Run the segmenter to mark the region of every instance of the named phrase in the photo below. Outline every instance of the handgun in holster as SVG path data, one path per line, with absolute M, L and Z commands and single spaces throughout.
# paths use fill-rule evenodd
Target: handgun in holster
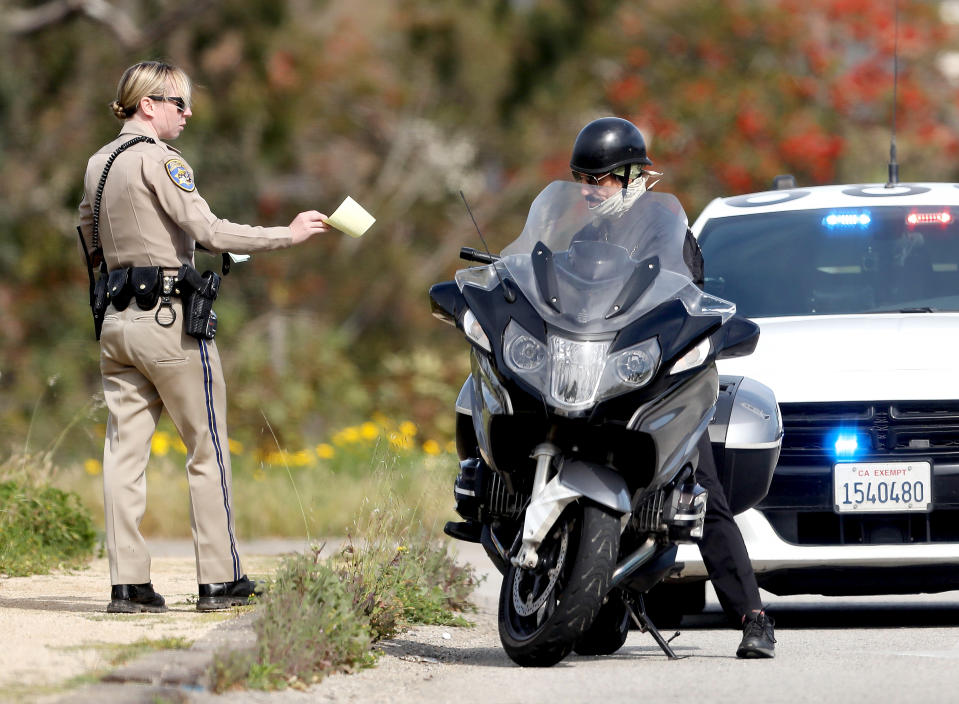
M 177 277 L 183 303 L 184 317 L 184 329 L 187 334 L 198 339 L 210 340 L 214 339 L 217 327 L 217 317 L 212 308 L 220 287 L 221 277 L 212 271 L 205 271 L 201 276 L 196 270 L 189 266 L 183 264 L 178 272 Z

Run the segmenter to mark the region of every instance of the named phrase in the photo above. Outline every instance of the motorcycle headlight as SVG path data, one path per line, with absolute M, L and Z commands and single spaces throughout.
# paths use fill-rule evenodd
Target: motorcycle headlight
M 672 375 L 693 369 L 701 365 L 705 362 L 709 355 L 711 347 L 710 338 L 705 338 L 676 362 L 670 370 L 668 375 Z
M 658 369 L 661 358 L 661 351 L 656 338 L 651 338 L 615 353 L 609 357 L 603 376 L 599 395 L 601 399 L 610 397 L 623 392 L 637 389 L 647 384 L 655 375 Z
M 656 361 L 650 353 L 643 349 L 638 349 L 616 356 L 615 361 L 615 369 L 620 380 L 626 384 L 637 387 L 646 383 L 652 375 Z
M 491 352 L 491 346 L 488 338 L 482 327 L 471 310 L 466 309 L 463 318 L 463 331 L 469 339 L 488 352 Z
M 590 406 L 594 401 L 599 383 L 603 373 L 610 341 L 578 341 L 552 335 L 549 338 L 552 367 L 551 372 L 551 396 L 564 407 L 574 410 Z
M 506 359 L 509 366 L 518 372 L 527 372 L 536 371 L 545 365 L 547 355 L 545 346 L 524 331 L 511 337 L 505 346 Z
M 514 320 L 510 320 L 504 334 L 504 357 L 507 367 L 517 374 L 537 389 L 543 391 L 547 383 L 548 375 L 548 352 L 546 346 Z
M 549 403 L 557 408 L 572 411 L 588 408 L 599 400 L 642 387 L 654 377 L 659 366 L 661 354 L 657 340 L 652 338 L 608 356 L 612 340 L 573 340 L 557 335 L 548 335 L 547 346 L 512 319 L 505 330 L 503 356 L 507 367 L 546 396 Z

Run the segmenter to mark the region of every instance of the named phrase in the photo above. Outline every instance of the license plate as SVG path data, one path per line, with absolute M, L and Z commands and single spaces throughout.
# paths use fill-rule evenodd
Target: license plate
M 836 513 L 915 512 L 929 512 L 932 505 L 931 464 L 927 461 L 918 462 L 841 463 L 834 465 L 834 500 Z

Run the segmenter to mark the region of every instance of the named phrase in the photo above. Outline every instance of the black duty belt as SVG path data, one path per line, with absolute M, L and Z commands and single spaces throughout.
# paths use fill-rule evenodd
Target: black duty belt
M 206 272 L 202 275 L 191 266 L 182 265 L 175 275 L 164 274 L 164 267 L 128 267 L 110 271 L 108 275 L 106 297 L 118 312 L 125 310 L 133 299 L 141 310 L 151 310 L 160 302 L 155 314 L 155 321 L 163 327 L 171 327 L 178 317 L 172 303 L 172 297 L 184 297 L 187 309 L 187 333 L 203 339 L 214 339 L 216 318 L 212 311 L 212 303 L 218 295 L 220 277 L 212 272 Z M 170 311 L 169 319 L 161 320 L 161 312 L 165 307 Z

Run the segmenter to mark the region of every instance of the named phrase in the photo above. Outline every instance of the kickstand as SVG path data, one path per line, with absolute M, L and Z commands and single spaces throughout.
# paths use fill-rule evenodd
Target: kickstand
M 645 607 L 642 595 L 638 595 L 638 610 L 633 608 L 633 606 L 627 602 L 627 606 L 630 616 L 641 632 L 649 632 L 670 660 L 674 660 L 683 659 L 690 656 L 686 655 L 679 656 L 668 644 L 680 634 L 677 630 L 668 640 L 664 638 L 646 614 Z

